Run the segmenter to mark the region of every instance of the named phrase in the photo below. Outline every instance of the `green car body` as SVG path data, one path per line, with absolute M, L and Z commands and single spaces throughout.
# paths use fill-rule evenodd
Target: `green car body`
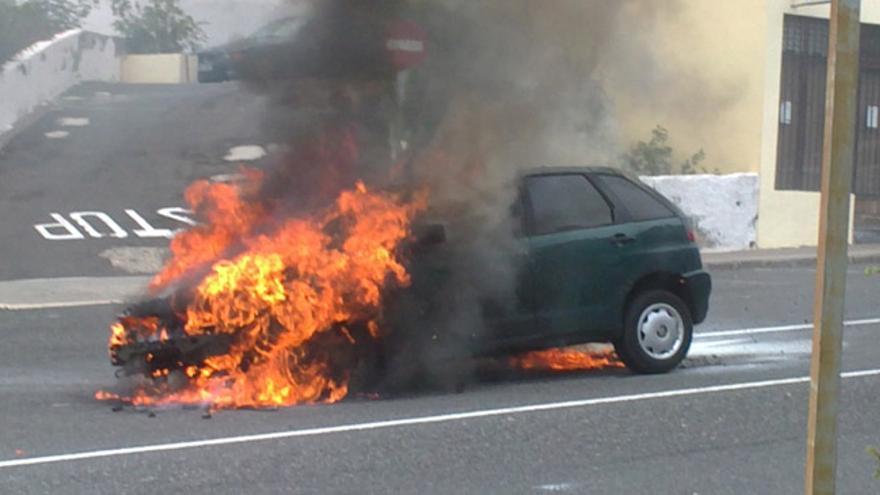
M 530 267 L 534 275 L 536 324 L 542 331 L 560 335 L 574 334 L 594 340 L 613 340 L 619 336 L 623 311 L 635 294 L 649 288 L 666 288 L 678 294 L 689 305 L 694 323 L 701 323 L 706 317 L 712 280 L 703 269 L 698 247 L 690 238 L 686 219 L 670 202 L 651 189 L 627 178 L 668 207 L 672 214 L 665 218 L 643 221 L 631 221 L 620 211 L 626 204 L 606 193 L 607 200 L 615 207 L 613 224 L 528 237 Z M 555 173 L 583 173 L 601 188 L 602 177 L 613 176 L 624 177 L 620 172 L 608 169 L 561 169 L 534 172 L 531 176 Z M 535 227 L 527 225 L 526 232 L 535 233 Z
M 517 202 L 512 209 L 516 233 L 513 243 L 517 258 L 512 301 L 482 301 L 483 331 L 469 333 L 465 330 L 457 338 L 471 339 L 466 348 L 474 354 L 487 355 L 595 342 L 613 342 L 629 367 L 644 372 L 662 372 L 673 368 L 683 359 L 692 338 L 692 326 L 706 319 L 712 280 L 703 268 L 700 253 L 689 230 L 689 222 L 673 204 L 651 188 L 617 170 L 605 168 L 543 168 L 521 174 Z M 448 311 L 459 290 L 444 291 L 442 280 L 454 273 L 448 256 L 440 245 L 416 254 L 412 268 L 414 297 L 406 298 L 410 316 L 404 326 L 418 326 L 423 333 L 425 326 L 434 324 L 436 314 Z M 667 327 L 648 310 L 679 316 L 681 336 L 673 356 L 642 362 L 628 353 L 652 325 L 662 332 Z M 568 202 L 576 209 L 577 196 L 570 201 L 561 196 L 583 190 L 593 197 L 581 209 L 597 208 L 600 218 L 582 220 L 569 225 L 547 225 L 567 219 L 554 219 L 534 191 L 549 183 L 544 201 L 556 202 L 556 216 L 565 216 Z M 433 340 L 444 340 L 444 328 L 429 328 Z M 425 301 L 415 313 L 411 313 L 414 299 Z M 627 344 L 628 325 L 637 335 Z M 632 315 L 643 310 L 649 313 Z

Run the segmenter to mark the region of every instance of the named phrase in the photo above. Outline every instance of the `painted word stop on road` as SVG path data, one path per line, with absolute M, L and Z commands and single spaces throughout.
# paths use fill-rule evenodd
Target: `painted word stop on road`
M 171 239 L 180 229 L 160 228 L 149 223 L 140 213 L 132 209 L 125 209 L 124 211 L 133 227 L 130 232 L 105 212 L 97 211 L 79 211 L 71 212 L 66 215 L 55 212 L 50 213 L 51 222 L 36 224 L 32 227 L 45 239 L 54 241 L 61 240 L 80 240 L 88 238 L 99 239 L 103 238 L 122 239 L 132 236 L 139 238 L 158 238 Z M 182 207 L 168 207 L 155 210 L 158 216 L 189 226 L 196 225 L 195 221 L 191 218 L 192 212 Z

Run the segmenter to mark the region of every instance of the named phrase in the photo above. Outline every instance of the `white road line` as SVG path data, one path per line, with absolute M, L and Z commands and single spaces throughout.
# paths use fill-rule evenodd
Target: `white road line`
M 758 389 L 810 382 L 808 376 L 673 390 L 549 403 L 490 409 L 362 423 L 322 427 L 201 440 L 139 446 L 0 461 L 0 469 L 25 466 L 75 461 L 149 453 L 258 442 L 273 440 L 385 429 L 418 425 L 433 424 L 464 420 L 574 408 L 694 395 Z M 841 373 L 842 378 L 860 378 L 880 375 L 880 368 Z
M 232 147 L 224 158 L 225 161 L 233 162 L 240 161 L 251 161 L 260 159 L 266 156 L 267 152 L 262 146 L 256 145 L 245 145 L 241 146 Z
M 809 330 L 813 328 L 813 323 L 801 324 L 767 327 L 763 327 L 740 329 L 720 331 L 694 333 L 694 339 L 710 338 L 770 333 L 776 333 L 796 331 Z M 864 326 L 880 324 L 880 318 L 871 318 L 869 319 L 864 319 L 845 321 L 844 326 Z
M 120 304 L 124 302 L 121 300 L 93 300 L 91 301 L 73 301 L 57 302 L 35 303 L 20 303 L 10 304 L 0 303 L 0 310 L 16 311 L 25 310 L 55 309 L 66 308 Z
M 733 339 L 728 339 L 712 340 L 705 342 L 701 342 L 698 344 L 704 348 L 709 347 L 716 347 L 737 345 L 748 344 L 752 344 L 755 342 L 754 339 L 748 338 L 735 338 Z
M 56 120 L 56 123 L 61 126 L 68 127 L 83 127 L 89 125 L 91 119 L 87 118 L 64 117 Z
M 44 133 L 45 137 L 49 139 L 63 139 L 69 137 L 70 132 L 66 131 L 56 130 L 57 131 L 52 131 Z

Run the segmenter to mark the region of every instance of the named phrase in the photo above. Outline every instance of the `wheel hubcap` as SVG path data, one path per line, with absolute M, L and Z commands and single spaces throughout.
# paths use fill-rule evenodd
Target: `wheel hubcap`
M 654 359 L 667 359 L 673 356 L 681 349 L 684 338 L 684 322 L 678 311 L 669 304 L 657 303 L 646 308 L 641 315 L 638 322 L 638 337 L 639 343 L 644 352 Z

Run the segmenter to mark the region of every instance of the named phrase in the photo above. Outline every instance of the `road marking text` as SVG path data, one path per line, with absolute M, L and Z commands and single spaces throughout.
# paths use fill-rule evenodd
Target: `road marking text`
M 53 222 L 42 223 L 34 225 L 35 230 L 45 239 L 54 241 L 61 240 L 82 240 L 88 237 L 97 239 L 106 238 L 123 239 L 129 237 L 129 231 L 124 228 L 107 213 L 100 211 L 75 211 L 65 215 L 55 212 L 49 214 Z M 123 210 L 128 218 L 134 225 L 130 233 L 139 238 L 160 238 L 171 239 L 180 229 L 159 228 L 149 223 L 140 213 L 132 209 Z M 191 218 L 192 212 L 182 207 L 167 207 L 156 210 L 156 215 L 187 226 L 192 226 L 197 223 Z

